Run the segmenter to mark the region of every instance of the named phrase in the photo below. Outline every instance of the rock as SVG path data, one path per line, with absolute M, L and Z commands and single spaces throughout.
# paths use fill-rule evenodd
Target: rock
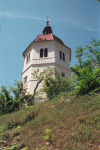
M 49 146 L 50 144 L 50 142 L 46 142 L 46 146 Z

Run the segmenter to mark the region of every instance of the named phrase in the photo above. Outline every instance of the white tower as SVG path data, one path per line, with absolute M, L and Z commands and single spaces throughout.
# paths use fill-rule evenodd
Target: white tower
M 41 73 L 46 67 L 56 67 L 62 74 L 62 76 L 70 76 L 69 65 L 70 67 L 71 55 L 71 49 L 65 45 L 63 41 L 53 34 L 52 29 L 49 25 L 49 21 L 47 19 L 46 23 L 48 24 L 44 27 L 43 32 L 43 34 L 41 35 L 37 35 L 37 36 L 34 40 L 34 41 L 30 43 L 30 44 L 23 53 L 24 60 L 22 72 L 22 79 L 24 79 L 24 83 L 27 84 L 27 88 L 28 88 L 27 92 L 31 94 L 33 94 L 34 89 L 36 85 L 37 81 L 36 79 L 33 79 L 32 73 L 39 68 L 39 69 Z M 42 84 L 40 84 L 37 90 L 39 90 L 40 89 Z

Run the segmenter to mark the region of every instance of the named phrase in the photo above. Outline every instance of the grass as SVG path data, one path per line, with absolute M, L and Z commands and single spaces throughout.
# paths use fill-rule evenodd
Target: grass
M 100 148 L 100 94 L 90 93 L 90 95 L 86 95 L 77 97 L 71 96 L 66 93 L 63 94 L 58 96 L 58 97 L 51 101 L 47 101 L 39 103 L 31 107 L 26 108 L 0 117 L 0 135 L 1 141 L 7 141 L 5 142 L 0 142 L 0 147 L 7 147 L 7 146 L 11 147 L 11 144 L 15 142 L 17 146 L 16 148 L 14 149 L 19 150 L 23 148 L 29 150 L 99 150 Z M 45 133 L 46 130 L 51 132 L 49 133 Z M 20 131 L 16 129 L 20 126 Z M 5 139 L 2 139 L 4 135 Z M 49 140 L 50 137 L 50 142 Z

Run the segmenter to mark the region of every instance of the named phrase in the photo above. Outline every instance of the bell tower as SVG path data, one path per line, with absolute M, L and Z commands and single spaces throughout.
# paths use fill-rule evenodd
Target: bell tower
M 22 79 L 24 80 L 24 84 L 27 84 L 27 88 L 28 88 L 27 92 L 31 94 L 33 94 L 34 89 L 37 83 L 37 79 L 34 79 L 32 75 L 33 72 L 39 68 L 40 73 L 41 72 L 47 67 L 54 67 L 58 69 L 62 74 L 63 77 L 68 76 L 69 78 L 70 74 L 69 67 L 70 66 L 71 56 L 71 49 L 67 46 L 65 44 L 61 39 L 54 35 L 51 26 L 49 25 L 48 16 L 47 18 L 46 25 L 43 29 L 42 34 L 37 35 L 36 37 L 29 45 L 25 50 L 23 53 L 24 60 L 22 72 Z M 42 82 L 37 89 L 38 91 L 42 86 Z

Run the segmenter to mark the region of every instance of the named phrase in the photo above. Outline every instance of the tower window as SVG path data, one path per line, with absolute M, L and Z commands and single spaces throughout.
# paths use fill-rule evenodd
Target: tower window
M 27 75 L 24 79 L 24 85 L 27 81 Z
M 30 60 L 30 53 L 28 56 L 28 63 Z
M 62 73 L 62 77 L 65 77 L 65 73 Z
M 28 54 L 28 56 L 26 58 L 26 65 L 30 60 L 30 54 Z
M 46 34 L 48 34 L 48 31 L 46 31 Z
M 60 59 L 62 59 L 62 53 L 63 52 L 59 51 Z
M 43 50 L 44 49 L 40 49 L 40 57 L 48 57 L 48 49 L 46 48 Z
M 44 50 L 44 57 L 47 57 L 48 55 L 48 49 L 46 47 Z
M 63 61 L 65 61 L 65 53 L 63 51 Z
M 40 49 L 40 57 L 43 57 L 43 49 Z
M 61 51 L 59 51 L 59 56 L 61 60 L 65 61 L 65 53 Z

